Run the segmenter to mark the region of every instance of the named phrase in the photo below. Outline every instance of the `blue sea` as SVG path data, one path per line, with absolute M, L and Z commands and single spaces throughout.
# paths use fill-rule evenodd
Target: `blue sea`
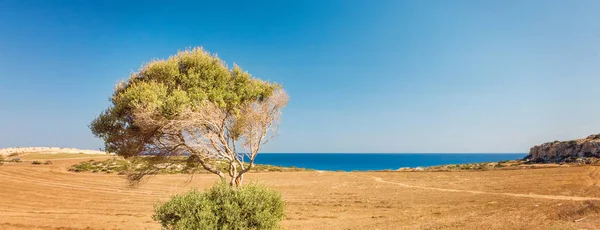
M 495 162 L 505 160 L 512 160 L 521 159 L 527 155 L 524 153 L 510 153 L 506 154 L 502 153 L 484 154 L 473 153 L 465 154 L 452 153 L 436 154 L 431 153 L 423 154 L 413 154 L 409 153 L 397 154 L 363 153 L 359 154 L 329 153 L 263 153 L 258 155 L 255 161 L 258 164 L 265 164 L 289 167 L 295 166 L 301 168 L 306 168 L 318 170 L 330 170 L 335 171 L 339 170 L 348 171 L 358 171 L 396 169 L 404 167 L 423 167 L 450 164 L 475 163 L 486 162 Z

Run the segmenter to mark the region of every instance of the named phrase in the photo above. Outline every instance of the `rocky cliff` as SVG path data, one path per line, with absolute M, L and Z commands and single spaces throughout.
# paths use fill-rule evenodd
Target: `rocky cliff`
M 598 158 L 600 157 L 600 134 L 588 136 L 587 138 L 567 141 L 558 141 L 550 142 L 535 146 L 530 149 L 529 155 L 525 157 L 525 160 L 541 163 L 554 162 L 558 163 L 579 161 L 585 158 L 593 157 Z

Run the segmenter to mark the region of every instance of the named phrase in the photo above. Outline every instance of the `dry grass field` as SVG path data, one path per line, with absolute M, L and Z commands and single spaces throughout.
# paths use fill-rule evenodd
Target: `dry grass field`
M 485 171 L 441 172 L 280 172 L 252 173 L 247 176 L 248 180 L 259 180 L 282 193 L 287 203 L 286 219 L 281 223 L 284 229 L 600 229 L 600 167 L 595 166 L 534 169 Z M 138 188 L 130 188 L 122 177 L 114 174 L 68 172 L 68 167 L 87 158 L 52 159 L 53 165 L 32 165 L 29 157 L 23 157 L 23 163 L 10 163 L 0 166 L 0 229 L 160 229 L 159 225 L 152 220 L 153 206 L 157 201 L 168 199 L 171 195 L 193 188 L 203 189 L 213 184 L 218 177 L 206 174 L 197 175 L 192 179 L 186 175 L 162 175 L 153 177 Z

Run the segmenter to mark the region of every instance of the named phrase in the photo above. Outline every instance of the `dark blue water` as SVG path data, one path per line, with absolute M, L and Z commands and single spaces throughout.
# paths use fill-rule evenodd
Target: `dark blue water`
M 485 162 L 495 162 L 505 160 L 511 160 L 520 159 L 526 156 L 526 154 L 517 153 L 503 154 L 407 154 L 380 154 L 376 153 L 362 154 L 344 154 L 316 153 L 312 154 L 294 153 L 264 153 L 258 155 L 255 161 L 258 164 L 265 164 L 290 167 L 306 168 L 320 170 L 337 170 L 350 171 L 357 170 L 361 171 L 368 170 L 377 170 L 396 169 L 404 167 L 423 167 L 450 164 L 474 163 Z

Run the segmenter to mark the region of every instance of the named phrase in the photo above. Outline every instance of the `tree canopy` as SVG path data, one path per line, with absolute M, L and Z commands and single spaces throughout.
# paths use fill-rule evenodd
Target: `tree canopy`
M 203 168 L 224 178 L 224 170 L 233 178 L 231 183 L 241 183 L 243 173 L 252 167 L 255 158 L 261 145 L 267 142 L 276 132 L 282 109 L 288 101 L 287 95 L 280 85 L 255 78 L 235 64 L 230 70 L 220 58 L 200 48 L 195 48 L 179 52 L 165 60 L 153 60 L 131 75 L 128 80 L 118 83 L 111 98 L 112 105 L 90 123 L 91 132 L 105 141 L 105 150 L 126 157 L 144 155 L 158 159 L 163 159 L 167 156 L 184 156 L 191 164 L 197 163 Z M 223 171 L 218 164 L 224 163 L 227 165 Z M 246 158 L 250 159 L 248 167 L 243 163 Z

